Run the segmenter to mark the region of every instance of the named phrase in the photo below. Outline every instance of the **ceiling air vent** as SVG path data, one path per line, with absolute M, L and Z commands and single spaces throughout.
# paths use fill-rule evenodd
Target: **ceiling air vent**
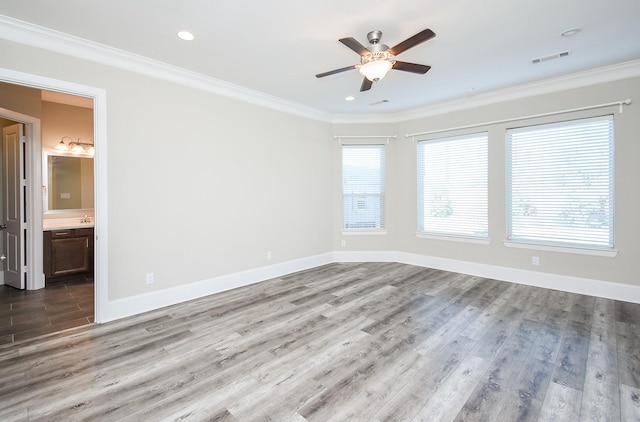
M 531 64 L 535 64 L 559 58 L 568 56 L 570 53 L 570 51 L 566 51 L 562 52 L 556 53 L 553 54 L 537 58 L 531 60 Z

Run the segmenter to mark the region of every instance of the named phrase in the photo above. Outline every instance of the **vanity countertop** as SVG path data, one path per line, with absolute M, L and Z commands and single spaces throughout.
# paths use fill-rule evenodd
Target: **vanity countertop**
M 85 223 L 81 222 L 82 217 L 75 217 L 71 218 L 59 218 L 43 219 L 43 230 L 47 231 L 63 229 L 91 228 L 95 227 L 94 226 L 94 219 L 92 216 L 89 223 Z

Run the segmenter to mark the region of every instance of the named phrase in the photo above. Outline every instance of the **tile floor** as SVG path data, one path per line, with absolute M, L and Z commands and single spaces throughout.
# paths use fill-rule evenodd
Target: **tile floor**
M 83 274 L 66 277 L 47 282 L 47 286 L 43 289 L 37 290 L 20 290 L 4 285 L 0 285 L 0 344 L 6 344 L 94 322 L 94 285 L 92 275 Z

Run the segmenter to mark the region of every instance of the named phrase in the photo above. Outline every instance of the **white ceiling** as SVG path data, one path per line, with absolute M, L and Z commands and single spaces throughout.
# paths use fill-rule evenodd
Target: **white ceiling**
M 640 0 L 433 0 L 429 1 L 331 0 L 239 0 L 226 2 L 207 0 L 108 0 L 0 0 L 0 14 L 190 70 L 226 82 L 328 113 L 392 113 L 480 95 L 497 90 L 601 67 L 640 59 Z M 314 74 L 359 63 L 358 55 L 337 41 L 352 36 L 366 46 L 368 32 L 375 29 L 383 31 L 382 43 L 392 46 L 426 28 L 433 29 L 436 37 L 401 54 L 399 60 L 430 65 L 432 69 L 424 76 L 393 70 L 368 92 L 359 93 L 362 77 L 356 69 L 317 80 Z M 529 60 L 565 51 L 571 52 L 568 57 L 532 64 Z M 178 30 L 188 30 L 195 34 L 196 41 L 186 42 L 175 37 Z M 559 34 L 570 28 L 582 28 L 576 36 L 564 37 Z M 351 103 L 344 100 L 349 94 L 356 98 Z

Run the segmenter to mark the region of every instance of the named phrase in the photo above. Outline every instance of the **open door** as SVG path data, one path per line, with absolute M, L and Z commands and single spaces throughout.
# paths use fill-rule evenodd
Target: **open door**
M 4 201 L 4 223 L 1 227 L 5 254 L 5 268 L 4 283 L 19 289 L 25 289 L 26 279 L 25 256 L 24 256 L 26 233 L 25 208 L 25 197 L 26 183 L 24 167 L 25 146 L 24 137 L 24 127 L 21 123 L 3 128 L 3 154 L 2 163 L 3 167 Z

